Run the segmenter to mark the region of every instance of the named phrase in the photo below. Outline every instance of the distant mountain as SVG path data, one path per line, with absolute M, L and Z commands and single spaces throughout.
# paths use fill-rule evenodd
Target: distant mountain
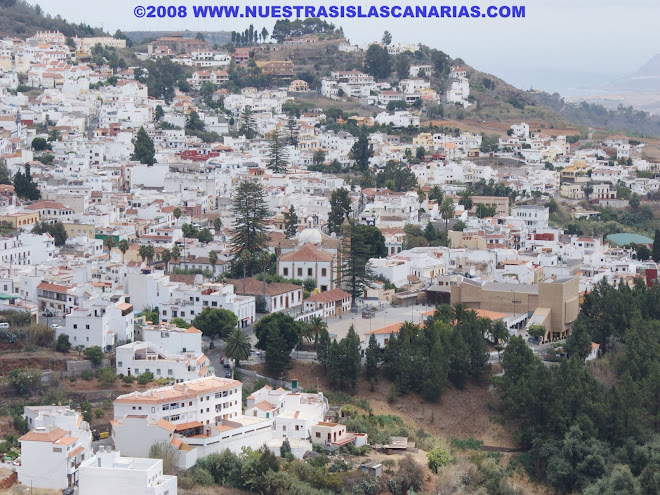
M 657 54 L 641 67 L 633 77 L 660 77 L 660 54 Z

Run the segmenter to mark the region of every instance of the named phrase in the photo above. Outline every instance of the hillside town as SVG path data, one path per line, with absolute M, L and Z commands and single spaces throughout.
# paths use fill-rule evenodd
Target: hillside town
M 439 325 L 450 330 L 471 321 L 481 329 L 467 376 L 474 378 L 490 366 L 502 368 L 501 356 L 515 340 L 551 368 L 577 352 L 567 343 L 589 295 L 608 288 L 649 291 L 657 283 L 660 245 L 651 205 L 660 194 L 659 162 L 646 154 L 644 140 L 577 127 L 572 134 L 535 123 L 517 122 L 503 127 L 497 135 L 434 122 L 430 108 L 447 107 L 464 112 L 476 105 L 474 71 L 455 61 L 446 65 L 447 84 L 440 89 L 431 79 L 438 66 L 428 62 L 411 63 L 405 76 L 387 80 L 357 68 L 330 71 L 314 85 L 296 77 L 297 67 L 271 50 L 267 61 L 256 48 L 237 47 L 232 51 L 177 34 L 152 40 L 138 58 L 152 66 L 118 66 L 111 61 L 127 40 L 115 37 L 69 37 L 57 31 L 41 31 L 28 37 L 0 40 L 0 341 L 5 351 L 25 336 L 16 327 L 39 326 L 49 330 L 52 350 L 75 358 L 66 371 L 44 370 L 39 382 L 80 380 L 84 371 L 127 386 L 109 399 L 105 435 L 73 398 L 60 403 L 26 404 L 17 414 L 27 430 L 16 439 L 15 456 L 6 460 L 20 486 L 82 494 L 177 494 L 177 476 L 201 466 L 210 455 L 244 455 L 247 450 L 300 460 L 356 452 L 419 453 L 424 447 L 398 434 L 384 442 L 351 418 L 356 408 L 332 402 L 338 394 L 310 386 L 293 363 L 316 363 L 339 389 L 354 390 L 363 365 L 373 388 L 380 364 L 399 384 L 404 371 L 391 372 L 390 349 Z M 359 47 L 342 38 L 335 43 L 342 54 L 370 53 L 374 45 L 391 57 L 418 51 L 420 46 L 382 41 Z M 186 68 L 175 85 L 154 92 L 152 82 L 161 63 Z M 230 76 L 238 67 L 270 75 L 271 87 L 237 86 Z M 312 35 L 284 37 L 281 46 L 301 50 L 328 41 Z M 354 465 L 371 480 L 382 476 L 384 460 L 368 457 Z M 600 360 L 605 341 L 589 336 L 583 361 Z M 443 391 L 423 384 L 409 387 L 434 402 Z M 350 112 L 351 105 L 369 112 Z

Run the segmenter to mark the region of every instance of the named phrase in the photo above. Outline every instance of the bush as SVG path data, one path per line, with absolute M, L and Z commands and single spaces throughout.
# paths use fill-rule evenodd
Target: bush
M 68 353 L 71 347 L 71 343 L 70 343 L 68 335 L 64 334 L 60 334 L 57 339 L 56 346 L 56 350 L 64 354 Z
M 447 451 L 440 447 L 437 447 L 427 453 L 428 463 L 429 468 L 435 473 L 437 474 L 439 468 L 448 465 L 452 460 L 450 455 Z
M 100 365 L 103 359 L 103 350 L 98 346 L 93 346 L 84 350 L 84 354 L 85 358 L 89 360 L 96 365 Z
M 83 420 L 88 423 L 91 423 L 92 418 L 92 414 L 91 411 L 88 410 L 83 412 Z
M 94 374 L 93 371 L 89 370 L 84 370 L 81 374 L 81 378 L 84 380 L 89 381 L 93 379 L 94 378 Z
M 149 372 L 145 372 L 139 376 L 137 380 L 140 385 L 145 385 L 153 381 L 154 377 L 153 373 Z
M 132 375 L 122 376 L 122 381 L 126 384 L 130 384 L 134 382 L 135 381 L 135 377 Z
M 96 418 L 101 418 L 103 417 L 105 413 L 104 413 L 103 409 L 98 408 L 94 410 L 94 415 L 95 413 Z
M 28 396 L 40 388 L 41 384 L 41 370 L 26 370 L 19 368 L 17 368 L 10 371 L 8 375 L 8 382 L 15 390 L 19 395 Z
M 33 346 L 42 347 L 51 347 L 54 339 L 55 331 L 44 324 L 29 325 L 25 330 L 25 335 L 26 343 Z
M 215 481 L 213 477 L 210 472 L 203 468 L 196 468 L 192 474 L 192 479 L 195 484 L 207 486 L 213 485 Z
M 97 377 L 99 384 L 106 386 L 112 385 L 116 381 L 117 377 L 114 368 L 103 368 L 97 372 Z

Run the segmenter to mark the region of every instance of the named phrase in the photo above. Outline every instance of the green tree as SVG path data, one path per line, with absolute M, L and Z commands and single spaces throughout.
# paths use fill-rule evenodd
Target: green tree
M 349 153 L 349 158 L 355 161 L 355 168 L 359 171 L 366 171 L 369 167 L 369 161 L 374 154 L 373 146 L 369 142 L 369 138 L 367 128 L 363 125 L 360 129 L 358 139 L 353 145 Z
M 160 121 L 163 117 L 164 115 L 164 111 L 162 106 L 161 105 L 157 105 L 155 108 L 155 119 L 156 121 Z
M 218 260 L 218 255 L 216 251 L 212 250 L 208 252 L 209 263 L 211 264 L 213 273 L 215 276 L 215 268 L 217 264 Z
M 31 141 L 31 146 L 34 151 L 43 151 L 49 149 L 49 145 L 46 139 L 40 137 L 36 137 Z
M 189 114 L 187 118 L 185 127 L 187 130 L 198 131 L 204 131 L 204 123 L 199 116 L 197 112 L 193 110 Z
M 326 155 L 324 150 L 320 149 L 319 149 L 314 152 L 312 160 L 313 165 L 318 166 L 322 166 L 325 161 Z
M 450 464 L 452 460 L 451 455 L 447 451 L 440 447 L 436 447 L 427 453 L 428 462 L 428 466 L 433 472 L 437 474 L 439 468 Z
M 105 247 L 106 248 L 107 248 L 109 252 L 115 247 L 115 241 L 113 237 L 109 236 L 108 236 L 104 239 L 103 243 Z
M 249 359 L 251 346 L 250 340 L 246 333 L 235 327 L 225 338 L 225 355 L 235 361 L 235 368 L 239 367 L 241 360 L 245 360 Z
M 128 240 L 124 239 L 123 239 L 119 241 L 118 247 L 119 249 L 122 254 L 122 264 L 124 261 L 124 257 L 130 246 Z
M 238 261 L 242 253 L 246 252 L 250 259 L 264 248 L 269 239 L 267 234 L 265 220 L 268 215 L 263 188 L 260 182 L 245 180 L 238 185 L 231 210 L 234 216 L 234 221 L 231 239 L 231 244 L 234 255 L 234 264 Z
M 277 128 L 270 134 L 268 142 L 268 156 L 267 167 L 275 173 L 285 173 L 288 165 L 288 152 L 286 148 L 286 140 Z
M 380 349 L 378 345 L 374 334 L 371 334 L 365 354 L 366 358 L 365 375 L 368 381 L 371 382 L 377 380 L 378 369 L 378 365 L 380 358 Z
M 348 219 L 351 212 L 351 202 L 348 190 L 344 188 L 340 188 L 332 191 L 330 201 L 331 209 L 328 216 L 328 232 L 339 234 L 341 231 L 341 227 L 344 221 Z
M 171 250 L 167 248 L 164 248 L 160 256 L 164 264 L 165 272 L 168 272 L 169 268 L 169 263 L 171 259 Z
M 655 232 L 653 244 L 652 249 L 652 257 L 655 262 L 660 262 L 660 229 L 656 229 Z
M 298 136 L 299 132 L 297 122 L 295 117 L 292 113 L 289 117 L 285 126 L 286 136 L 287 143 L 292 146 L 297 146 L 299 141 Z
M 218 217 L 213 218 L 213 224 L 214 230 L 215 235 L 220 235 L 221 231 L 223 225 L 222 220 L 219 215 Z
M 370 45 L 365 54 L 364 65 L 364 69 L 366 73 L 371 75 L 377 79 L 385 79 L 390 77 L 392 69 L 392 58 L 385 47 L 375 44 Z
M 177 317 L 170 319 L 170 323 L 174 324 L 177 328 L 183 328 L 185 329 L 190 328 L 191 324 L 187 322 L 184 319 Z
M 0 184 L 4 184 L 11 185 L 12 183 L 11 177 L 5 160 L 1 159 L 0 160 Z
M 538 340 L 544 338 L 547 332 L 545 327 L 542 325 L 531 325 L 528 329 L 527 333 L 532 337 Z
M 408 77 L 410 68 L 410 60 L 406 54 L 401 54 L 396 56 L 394 64 L 396 73 L 399 80 L 405 79 Z
M 201 331 L 203 335 L 209 337 L 212 341 L 217 337 L 223 339 L 229 334 L 232 329 L 237 327 L 238 319 L 236 315 L 231 311 L 226 309 L 205 307 L 192 321 L 192 325 Z
M 200 230 L 197 236 L 198 241 L 202 243 L 209 243 L 213 241 L 213 235 L 209 229 L 205 228 Z
M 136 136 L 132 141 L 134 148 L 134 150 L 130 158 L 152 167 L 155 162 L 156 164 L 155 153 L 155 149 L 153 141 L 147 134 L 144 128 L 141 126 Z
M 256 136 L 257 130 L 257 125 L 252 110 L 250 106 L 245 106 L 245 107 L 241 116 L 241 122 L 240 133 L 244 135 L 248 139 L 252 139 Z
M 179 207 L 175 207 L 175 208 L 173 211 L 173 215 L 176 221 L 178 222 L 179 218 L 181 217 L 183 213 L 181 209 Z
M 390 32 L 386 30 L 383 35 L 381 40 L 384 45 L 389 46 L 392 42 L 392 36 Z
M 16 195 L 22 199 L 33 201 L 41 198 L 41 193 L 37 185 L 32 178 L 30 165 L 26 164 L 22 173 L 19 169 L 14 176 L 13 183 Z
M 64 354 L 68 353 L 71 347 L 71 343 L 70 343 L 68 335 L 64 334 L 60 334 L 57 339 L 56 346 L 56 350 L 61 353 Z
M 284 215 L 284 231 L 287 238 L 291 238 L 295 236 L 298 232 L 298 217 L 295 210 L 295 208 L 292 204 L 289 210 Z
M 282 313 L 276 313 L 265 316 L 256 323 L 254 328 L 255 334 L 258 339 L 256 347 L 266 352 L 266 364 L 269 370 L 276 373 L 280 373 L 289 368 L 291 352 L 298 342 L 301 331 L 301 324 L 289 316 Z
M 100 365 L 102 361 L 104 356 L 103 351 L 99 346 L 93 346 L 85 349 L 83 353 L 85 358 L 91 362 L 96 365 Z
M 470 191 L 464 191 L 461 195 L 459 202 L 460 205 L 464 206 L 465 210 L 468 211 L 472 209 L 473 205 L 473 201 L 469 192 Z
M 347 288 L 347 290 L 351 295 L 353 307 L 355 306 L 357 298 L 361 297 L 365 289 L 371 286 L 374 279 L 374 275 L 373 271 L 368 263 L 370 255 L 370 247 L 367 243 L 363 234 L 362 236 L 359 228 L 355 228 L 356 222 L 353 220 L 345 222 L 341 229 L 342 237 L 341 247 L 343 264 L 341 268 L 338 282 Z

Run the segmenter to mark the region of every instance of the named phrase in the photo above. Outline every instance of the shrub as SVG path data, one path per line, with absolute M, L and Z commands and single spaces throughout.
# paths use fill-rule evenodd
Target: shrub
M 88 410 L 83 412 L 83 420 L 88 423 L 90 423 L 92 419 L 92 415 L 91 411 Z
M 85 358 L 89 360 L 96 365 L 100 365 L 102 361 L 103 357 L 103 350 L 98 346 L 93 346 L 84 350 L 84 354 Z
M 435 473 L 437 474 L 439 468 L 448 465 L 452 460 L 450 455 L 447 451 L 440 447 L 437 447 L 427 453 L 428 463 L 429 468 Z
M 95 413 L 96 418 L 101 418 L 103 417 L 105 413 L 104 413 L 103 409 L 98 408 L 94 410 L 94 415 Z
M 44 324 L 29 325 L 25 330 L 26 343 L 33 346 L 42 347 L 47 347 L 52 346 L 54 338 L 55 331 Z
M 213 485 L 215 481 L 213 477 L 210 472 L 203 468 L 196 468 L 192 474 L 192 478 L 195 484 L 207 486 Z
M 127 375 L 122 378 L 122 381 L 126 384 L 130 384 L 134 382 L 135 381 L 135 377 L 131 375 Z
M 60 334 L 57 339 L 56 346 L 56 350 L 64 354 L 68 353 L 71 347 L 71 342 L 70 344 L 69 338 L 67 334 Z
M 97 372 L 97 377 L 99 384 L 106 386 L 112 385 L 116 381 L 117 377 L 114 368 L 103 368 Z
M 84 370 L 81 374 L 81 378 L 84 380 L 89 381 L 93 379 L 94 378 L 94 374 L 93 371 L 89 370 Z
M 153 373 L 149 372 L 145 372 L 139 376 L 137 380 L 140 385 L 145 385 L 153 381 L 154 377 Z
M 41 384 L 41 374 L 40 370 L 26 370 L 19 368 L 10 371 L 8 375 L 8 382 L 15 390 L 19 395 L 28 396 L 39 388 Z

